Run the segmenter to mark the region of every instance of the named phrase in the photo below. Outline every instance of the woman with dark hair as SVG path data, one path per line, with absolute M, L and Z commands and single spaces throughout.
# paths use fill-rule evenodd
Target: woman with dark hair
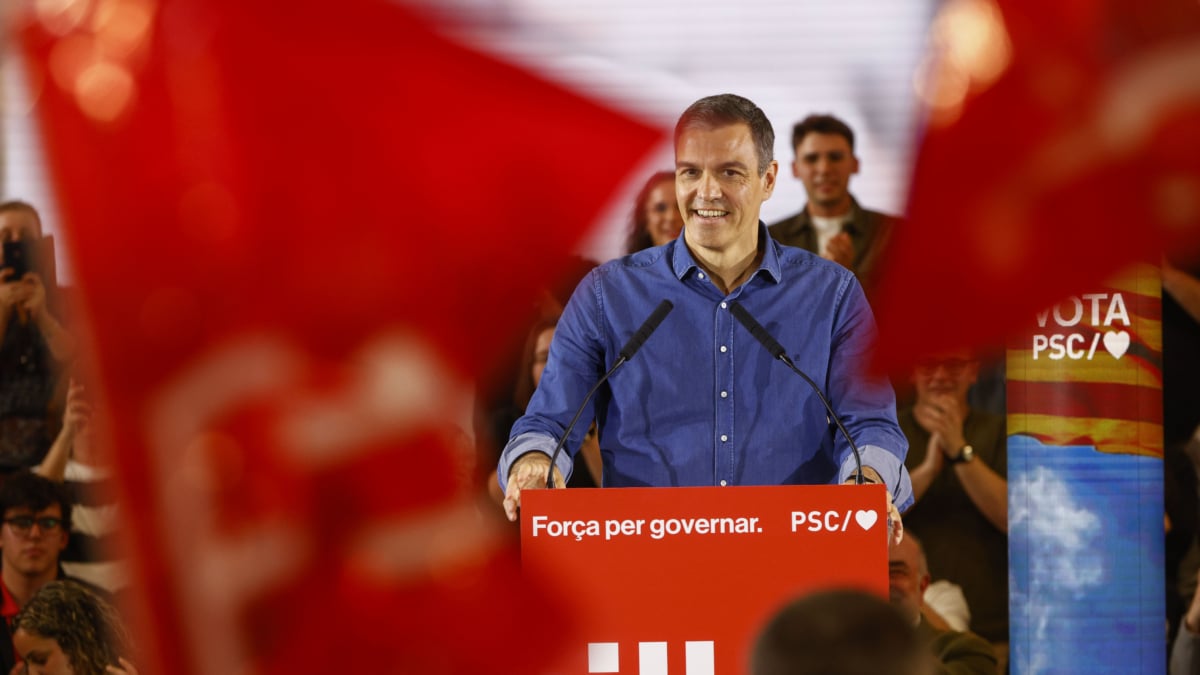
M 632 228 L 626 242 L 626 253 L 632 253 L 647 248 L 664 244 L 676 238 L 679 234 L 683 223 L 675 193 L 675 177 L 673 172 L 663 171 L 653 174 L 637 195 L 632 216 Z
M 520 362 L 520 368 L 513 392 L 512 405 L 495 413 L 492 419 L 492 430 L 498 439 L 507 439 L 512 425 L 523 414 L 539 383 L 549 355 L 549 350 L 558 320 L 558 315 L 540 317 L 531 327 L 527 335 Z M 601 483 L 602 462 L 599 450 L 596 426 L 592 424 L 585 438 L 575 461 L 572 474 L 567 484 L 568 487 L 599 487 Z M 498 490 L 494 472 L 487 486 L 495 498 L 502 500 L 503 496 Z
M 128 652 L 128 635 L 115 609 L 108 603 L 81 585 L 70 581 L 52 581 L 43 586 L 15 616 L 12 623 L 14 648 L 25 663 L 25 673 L 32 675 L 137 675 L 137 670 L 121 655 Z

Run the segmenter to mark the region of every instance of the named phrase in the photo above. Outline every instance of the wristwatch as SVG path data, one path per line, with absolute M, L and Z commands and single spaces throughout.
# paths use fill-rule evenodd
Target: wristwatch
M 972 446 L 968 444 L 969 445 L 964 445 L 957 456 L 951 459 L 951 462 L 956 464 L 972 462 L 975 457 L 975 452 Z

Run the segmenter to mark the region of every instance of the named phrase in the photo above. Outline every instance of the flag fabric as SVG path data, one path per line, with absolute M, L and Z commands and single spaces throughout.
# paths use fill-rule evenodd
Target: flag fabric
M 1159 273 L 1155 266 L 1141 265 L 1084 297 L 1072 297 L 1039 314 L 1033 332 L 1008 350 L 1007 384 L 1008 433 L 1031 436 L 1046 446 L 1091 446 L 1102 452 L 1163 457 L 1162 344 Z
M 1164 572 L 1171 566 L 1164 561 L 1162 335 L 1159 267 L 1139 264 L 1118 277 L 1070 297 L 1036 314 L 1030 332 L 1010 344 L 1007 357 L 1008 445 L 1008 511 L 1011 672 L 1018 673 L 1065 672 L 1163 672 L 1167 665 L 1162 620 L 1167 615 Z
M 38 97 L 36 101 L 94 358 L 95 390 L 112 416 L 108 444 L 115 449 L 137 578 L 144 672 L 201 673 L 533 673 L 551 657 L 545 648 L 570 620 L 519 576 L 514 529 L 499 524 L 499 506 L 479 506 L 463 483 L 464 437 L 454 413 L 469 408 L 471 382 L 494 364 L 540 285 L 553 276 L 615 189 L 663 133 L 440 35 L 424 18 L 384 0 L 277 5 L 223 0 L 115 0 L 38 8 L 18 29 Z
M 895 233 L 883 265 L 876 306 L 882 337 L 880 358 L 885 368 L 897 370 L 918 354 L 972 344 L 1001 344 L 1037 310 L 1100 283 L 1136 261 L 1157 262 L 1165 245 L 1180 254 L 1200 252 L 1200 6 L 1189 0 L 1054 3 L 1053 7 L 1030 0 L 954 0 L 943 5 L 932 25 L 930 71 L 917 81 L 928 119 L 914 169 L 904 231 Z

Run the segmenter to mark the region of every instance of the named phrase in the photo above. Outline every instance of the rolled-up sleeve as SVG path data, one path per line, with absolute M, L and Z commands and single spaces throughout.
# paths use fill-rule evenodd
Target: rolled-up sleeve
M 535 432 L 528 432 L 518 435 L 510 440 L 500 458 L 497 474 L 501 491 L 505 491 L 507 487 L 507 478 L 514 463 L 523 455 L 533 452 L 540 452 L 549 456 L 558 442 L 551 436 Z M 569 452 L 561 452 L 556 460 L 556 464 L 565 479 L 569 479 L 573 468 L 573 460 Z
M 864 466 L 869 466 L 879 473 L 892 496 L 893 500 L 899 511 L 903 512 L 912 506 L 915 501 L 910 477 L 902 461 L 896 457 L 895 453 L 873 445 L 867 445 L 859 448 Z M 851 454 L 843 463 L 839 472 L 839 482 L 844 482 L 858 469 L 854 458 Z

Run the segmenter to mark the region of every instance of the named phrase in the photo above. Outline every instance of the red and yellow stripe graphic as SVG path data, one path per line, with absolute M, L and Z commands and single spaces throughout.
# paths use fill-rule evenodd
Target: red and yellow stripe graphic
M 1023 342 L 1007 351 L 1008 434 L 1027 434 L 1048 445 L 1091 446 L 1102 452 L 1156 456 L 1163 456 L 1162 394 L 1161 276 L 1158 267 L 1140 264 L 1105 288 L 1095 289 L 1106 298 L 1100 301 L 1101 324 L 1115 295 L 1119 293 L 1130 322 L 1116 321 L 1109 325 L 1094 325 L 1090 310 L 1076 326 L 1062 326 L 1049 315 L 1044 326 L 1036 326 Z M 1077 344 L 1088 346 L 1087 356 L 1051 359 L 1045 350 L 1034 359 L 1034 336 L 1047 337 L 1053 335 L 1078 334 Z

